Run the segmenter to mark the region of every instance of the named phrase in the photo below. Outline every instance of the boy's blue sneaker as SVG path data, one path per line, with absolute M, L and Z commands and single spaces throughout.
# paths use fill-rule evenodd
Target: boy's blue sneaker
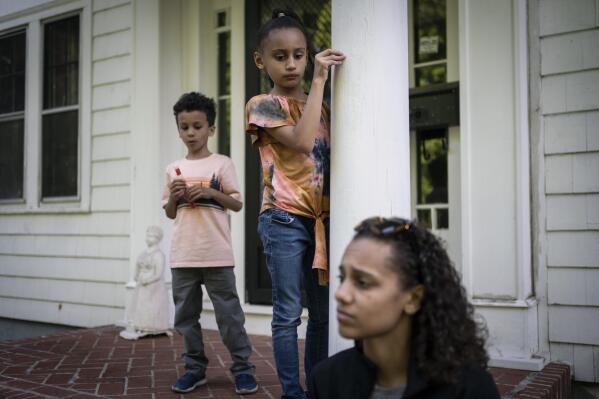
M 240 374 L 235 376 L 235 392 L 241 395 L 255 393 L 258 389 L 258 385 L 253 375 L 249 374 Z
M 172 391 L 179 393 L 187 393 L 193 391 L 194 389 L 207 383 L 206 375 L 199 376 L 199 377 L 188 371 L 182 376 L 177 380 L 175 384 L 171 386 Z

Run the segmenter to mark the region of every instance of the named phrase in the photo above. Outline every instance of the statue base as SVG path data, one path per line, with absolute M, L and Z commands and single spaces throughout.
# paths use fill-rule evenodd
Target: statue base
M 148 336 L 162 335 L 164 334 L 170 337 L 174 334 L 169 330 L 159 331 L 151 331 L 135 330 L 129 327 L 128 328 L 120 332 L 119 335 L 121 338 L 129 340 L 136 340 L 143 337 Z

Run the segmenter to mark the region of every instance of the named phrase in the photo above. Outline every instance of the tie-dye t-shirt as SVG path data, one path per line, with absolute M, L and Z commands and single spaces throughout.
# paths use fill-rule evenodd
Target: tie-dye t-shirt
M 299 122 L 305 105 L 305 101 L 283 96 L 265 94 L 252 97 L 246 105 L 246 131 L 251 135 L 253 143 L 259 148 L 264 188 L 262 202 L 262 211 L 271 208 L 278 208 L 294 214 L 316 219 L 316 230 L 317 252 L 315 256 L 314 267 L 326 270 L 326 243 L 324 243 L 324 228 L 322 222 L 329 215 L 329 179 L 330 157 L 329 117 L 327 107 L 323 104 L 319 128 L 316 133 L 314 147 L 310 155 L 292 149 L 276 140 L 273 136 L 269 135 L 264 128 L 275 128 L 288 125 L 293 126 Z

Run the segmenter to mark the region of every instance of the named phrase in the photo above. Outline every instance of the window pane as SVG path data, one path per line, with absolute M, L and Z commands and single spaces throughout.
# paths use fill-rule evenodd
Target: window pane
M 23 120 L 14 120 L 0 123 L 0 199 L 19 199 L 23 197 L 23 163 L 24 143 Z
M 448 229 L 449 227 L 449 209 L 447 208 L 441 208 L 436 210 L 436 225 L 437 229 Z
M 219 95 L 225 95 L 230 94 L 231 69 L 230 46 L 230 32 L 222 32 L 218 34 L 218 77 L 219 75 L 218 84 L 218 89 Z
M 217 14 L 217 27 L 223 27 L 227 26 L 227 13 L 226 11 L 222 11 Z
M 25 77 L 25 32 L 19 33 L 0 38 L 0 114 L 20 111 L 24 110 Z
M 62 20 L 46 24 L 44 28 L 44 109 L 78 104 L 78 81 L 79 59 L 79 17 L 75 16 Z
M 432 224 L 431 223 L 431 210 L 429 209 L 418 209 L 417 212 L 417 217 L 418 221 L 425 225 L 426 227 L 431 228 Z
M 447 79 L 447 70 L 446 65 L 444 62 L 443 64 L 420 67 L 415 68 L 416 78 L 416 87 L 422 87 L 430 85 L 435 84 L 445 83 Z
M 446 0 L 414 0 L 414 21 L 415 41 L 414 45 L 415 51 L 415 63 L 419 63 L 445 59 L 446 57 Z
M 443 130 L 421 131 L 417 132 L 417 186 L 418 204 L 448 203 L 447 186 L 447 132 L 444 128 Z
M 229 156 L 230 154 L 230 102 L 229 98 L 224 100 L 219 100 L 218 105 L 218 143 L 219 153 Z
M 78 193 L 78 111 L 69 111 L 43 116 L 42 147 L 42 198 L 76 196 Z

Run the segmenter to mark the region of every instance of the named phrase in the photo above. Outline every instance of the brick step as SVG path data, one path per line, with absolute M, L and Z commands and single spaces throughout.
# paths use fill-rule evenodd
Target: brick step
M 572 399 L 571 373 L 570 366 L 563 363 L 552 362 L 547 365 L 539 372 L 534 372 L 523 370 L 492 368 L 490 370 L 496 382 L 502 398 L 509 399 Z

